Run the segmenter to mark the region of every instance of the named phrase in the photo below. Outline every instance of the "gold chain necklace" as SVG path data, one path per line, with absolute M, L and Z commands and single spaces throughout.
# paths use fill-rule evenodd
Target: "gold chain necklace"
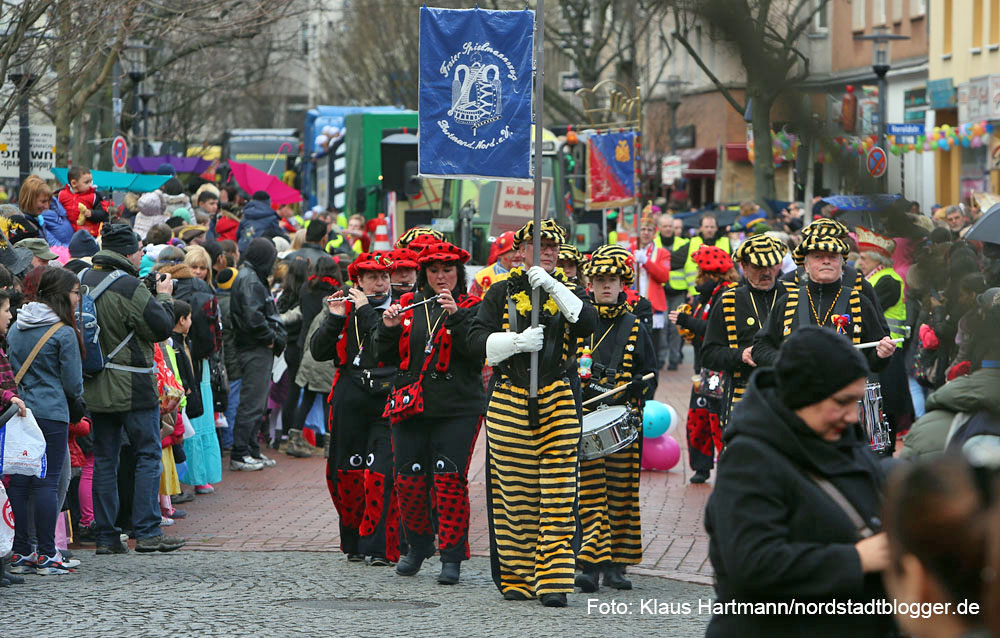
M 817 322 L 817 326 L 824 326 L 829 319 L 842 291 L 842 288 L 838 288 L 837 293 L 831 305 L 822 321 L 820 321 L 819 315 L 815 307 L 809 286 L 806 285 L 807 296 L 813 316 Z
M 758 325 L 762 323 L 755 301 L 752 286 L 749 290 L 749 296 L 753 307 L 753 311 Z M 773 309 L 776 301 L 777 295 L 777 289 L 775 289 L 775 293 L 772 299 L 769 311 L 769 316 Z

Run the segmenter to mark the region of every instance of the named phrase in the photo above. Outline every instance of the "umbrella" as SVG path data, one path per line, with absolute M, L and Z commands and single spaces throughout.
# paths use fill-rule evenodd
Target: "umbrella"
M 898 200 L 901 199 L 900 195 L 877 194 L 875 195 L 836 195 L 825 197 L 822 201 L 832 205 L 841 211 L 861 211 L 878 212 L 887 209 Z
M 251 194 L 257 191 L 266 191 L 271 197 L 272 204 L 276 205 L 293 204 L 301 201 L 302 197 L 300 192 L 289 186 L 276 177 L 268 174 L 247 164 L 234 161 L 229 161 L 231 176 L 244 191 Z
M 968 230 L 964 238 L 967 240 L 980 241 L 997 244 L 1000 244 L 1000 202 L 990 207 Z
M 155 173 L 162 164 L 168 164 L 178 173 L 191 173 L 200 174 L 210 167 L 212 161 L 199 157 L 185 157 L 169 155 L 142 157 L 129 158 L 128 163 L 129 168 L 140 173 Z
M 91 173 L 96 187 L 105 190 L 123 190 L 141 193 L 154 191 L 164 184 L 171 177 L 163 175 L 143 175 L 136 173 L 120 173 L 107 171 L 93 170 Z M 67 176 L 68 168 L 52 168 L 52 172 L 58 180 L 64 183 L 68 183 Z

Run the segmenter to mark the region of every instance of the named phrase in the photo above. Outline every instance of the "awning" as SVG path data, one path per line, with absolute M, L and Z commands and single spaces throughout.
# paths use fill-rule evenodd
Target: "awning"
M 726 152 L 726 156 L 729 161 L 734 162 L 750 163 L 749 154 L 746 143 L 727 143 L 725 148 Z
M 682 163 L 685 167 L 683 174 L 683 178 L 696 178 L 715 177 L 718 157 L 718 152 L 716 148 L 697 148 L 693 149 L 686 149 L 680 152 Z

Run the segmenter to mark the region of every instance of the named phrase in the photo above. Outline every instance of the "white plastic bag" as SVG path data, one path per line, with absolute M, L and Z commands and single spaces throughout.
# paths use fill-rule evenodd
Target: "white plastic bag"
M 11 505 L 2 482 L 0 482 L 0 556 L 5 555 L 11 551 L 14 537 L 14 522 Z
M 187 440 L 195 436 L 196 432 L 192 422 L 186 414 L 187 413 L 182 412 L 182 419 L 184 426 L 183 440 Z
M 19 474 L 44 478 L 46 474 L 46 441 L 29 408 L 24 418 L 16 415 L 9 420 L 4 428 L 0 428 L 0 474 Z

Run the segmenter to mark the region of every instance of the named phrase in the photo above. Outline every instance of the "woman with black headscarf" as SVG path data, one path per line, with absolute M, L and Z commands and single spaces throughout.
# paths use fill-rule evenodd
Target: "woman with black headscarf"
M 706 507 L 705 522 L 710 538 L 709 556 L 716 574 L 716 599 L 707 637 L 738 636 L 883 637 L 893 630 L 891 616 L 866 610 L 827 609 L 823 604 L 844 603 L 864 604 L 885 599 L 880 573 L 888 567 L 888 545 L 879 518 L 884 478 L 876 457 L 856 430 L 858 401 L 863 397 L 869 370 L 865 359 L 842 334 L 814 326 L 805 326 L 793 332 L 782 346 L 774 368 L 762 368 L 754 373 L 743 401 L 737 406 L 724 436 L 727 446 L 719 461 L 716 485 Z

